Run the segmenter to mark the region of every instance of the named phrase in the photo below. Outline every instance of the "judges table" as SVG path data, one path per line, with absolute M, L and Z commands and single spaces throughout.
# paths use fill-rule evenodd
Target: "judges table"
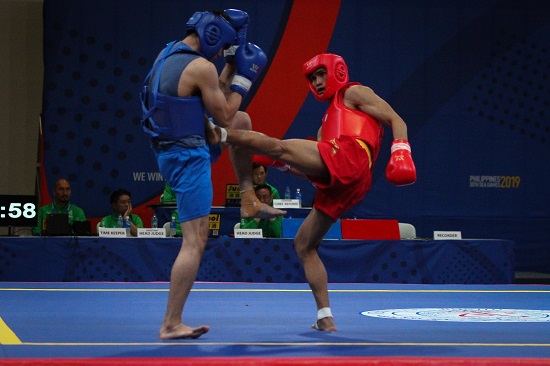
M 353 240 L 324 240 L 319 252 L 327 268 L 330 282 L 374 283 L 447 284 L 499 284 L 514 283 L 513 240 L 440 240 L 434 241 L 416 240 L 375 241 Z M 169 281 L 170 271 L 181 245 L 181 239 L 175 238 L 32 237 L 0 237 L 0 281 L 50 282 L 111 281 L 135 282 L 148 281 Z M 221 237 L 209 239 L 197 278 L 198 281 L 228 282 L 267 282 L 300 283 L 306 282 L 303 269 L 294 251 L 292 239 L 242 239 Z
M 240 222 L 241 218 L 240 211 L 240 207 L 211 206 L 211 214 L 215 215 L 219 215 L 219 227 L 218 236 L 228 236 L 233 234 L 235 224 Z M 164 203 L 159 203 L 148 206 L 155 211 L 159 220 L 159 227 L 160 227 L 169 220 L 170 222 L 171 214 L 177 208 L 176 203 L 172 202 L 168 202 Z M 311 207 L 305 207 L 303 208 L 286 208 L 287 213 L 284 218 L 305 218 L 311 210 Z

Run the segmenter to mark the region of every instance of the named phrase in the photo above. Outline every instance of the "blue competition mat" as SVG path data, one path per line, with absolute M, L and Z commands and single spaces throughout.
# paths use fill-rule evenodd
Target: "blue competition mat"
M 194 286 L 184 312 L 184 323 L 193 326 L 204 324 L 210 325 L 210 332 L 195 340 L 159 341 L 158 332 L 165 310 L 168 292 L 168 283 L 0 283 L 0 358 L 145 357 L 234 357 L 392 356 L 453 357 L 515 357 L 550 358 L 550 286 L 518 285 L 448 285 L 330 284 L 331 306 L 339 331 L 326 333 L 309 329 L 316 315 L 313 297 L 306 284 L 198 283 Z

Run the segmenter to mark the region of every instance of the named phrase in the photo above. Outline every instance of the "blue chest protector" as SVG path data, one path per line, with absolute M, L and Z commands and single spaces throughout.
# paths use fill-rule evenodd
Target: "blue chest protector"
M 169 44 L 158 58 L 144 81 L 140 96 L 143 113 L 141 123 L 144 131 L 154 139 L 165 141 L 180 141 L 190 137 L 194 140 L 198 139 L 204 141 L 200 144 L 204 146 L 205 135 L 204 118 L 206 110 L 201 97 L 181 97 L 160 93 L 160 82 L 162 70 L 167 58 L 177 53 L 184 53 L 190 56 L 184 66 L 201 54 L 182 44 L 173 47 L 178 42 L 174 41 Z

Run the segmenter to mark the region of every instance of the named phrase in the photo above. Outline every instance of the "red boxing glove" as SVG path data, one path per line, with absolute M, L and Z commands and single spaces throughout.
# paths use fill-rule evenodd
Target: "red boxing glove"
M 397 139 L 393 141 L 391 148 L 391 156 L 386 169 L 386 178 L 391 183 L 398 186 L 402 186 L 412 184 L 416 181 L 416 169 L 412 158 L 410 146 L 407 140 Z
M 260 155 L 254 155 L 253 158 L 253 162 L 267 167 L 273 167 L 281 171 L 285 172 L 289 170 L 290 166 L 283 162 L 275 160 L 266 156 Z

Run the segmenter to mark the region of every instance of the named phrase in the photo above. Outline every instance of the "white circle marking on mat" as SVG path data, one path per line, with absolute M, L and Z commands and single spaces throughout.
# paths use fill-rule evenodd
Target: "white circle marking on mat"
M 473 308 L 412 308 L 408 309 L 384 309 L 380 310 L 364 311 L 359 314 L 371 317 L 392 319 L 409 320 L 438 321 L 461 322 L 550 322 L 550 310 L 503 309 Z

